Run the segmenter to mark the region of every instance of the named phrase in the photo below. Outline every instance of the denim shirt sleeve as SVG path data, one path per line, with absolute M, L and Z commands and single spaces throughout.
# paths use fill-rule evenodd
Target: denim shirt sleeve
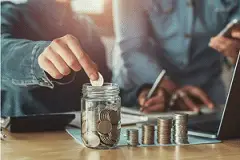
M 2 71 L 1 76 L 2 76 L 1 80 L 11 85 L 16 85 L 21 87 L 34 86 L 43 86 L 53 88 L 53 84 L 47 77 L 45 73 L 39 66 L 37 61 L 38 57 L 42 52 L 51 42 L 45 41 L 32 41 L 24 39 L 18 39 L 13 36 L 13 31 L 14 27 L 17 27 L 17 24 L 20 23 L 20 14 L 17 7 L 13 4 L 10 3 L 8 4 L 1 5 L 1 67 Z
M 115 50 L 113 56 L 113 81 L 119 85 L 122 90 L 122 96 L 123 104 L 129 106 L 137 104 L 136 92 L 143 84 L 148 83 L 152 84 L 162 70 L 157 61 L 156 54 L 156 50 L 155 46 L 148 33 L 149 30 L 148 25 L 148 19 L 141 2 L 134 0 L 115 0 L 113 6 L 114 16 L 114 20 L 116 39 L 116 43 Z
M 232 14 L 230 16 L 230 20 L 236 19 L 240 20 L 240 1 L 235 1 L 236 4 L 235 7 L 234 6 L 232 13 L 231 11 Z

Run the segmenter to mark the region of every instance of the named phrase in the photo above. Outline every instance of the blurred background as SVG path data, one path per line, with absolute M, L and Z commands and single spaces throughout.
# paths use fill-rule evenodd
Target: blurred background
M 112 37 L 114 33 L 113 31 L 113 27 L 112 8 L 112 1 L 114 0 L 72 0 L 72 7 L 75 12 L 79 13 L 83 13 L 89 15 L 95 22 L 99 28 L 99 33 L 100 31 L 101 35 Z
M 99 29 L 99 33 L 101 34 L 103 42 L 104 42 L 108 55 L 109 68 L 110 67 L 111 69 L 111 57 L 114 47 L 114 39 L 115 41 L 113 25 L 112 4 L 112 1 L 114 0 L 72 0 L 73 6 L 72 6 L 74 10 L 80 13 L 88 14 L 95 22 Z M 227 90 L 231 81 L 233 69 L 230 69 L 226 67 L 228 66 L 224 66 L 224 71 L 222 75 L 225 83 L 226 88 Z
M 112 3 L 115 0 L 56 0 L 59 1 L 71 1 L 72 7 L 75 12 L 81 14 L 86 14 L 94 21 L 98 28 L 98 31 L 101 36 L 104 43 L 107 52 L 108 62 L 109 67 L 111 68 L 111 58 L 113 53 L 115 40 L 113 24 Z M 233 69 L 230 69 L 225 66 L 224 67 L 224 71 L 222 75 L 226 86 L 226 88 L 228 88 L 231 81 Z M 17 3 L 21 3 L 29 0 L 10 0 Z M 6 1 L 4 0 L 0 0 L 1 1 Z
M 86 14 L 91 17 L 91 18 L 95 23 L 97 25 L 99 34 L 100 34 L 105 45 L 106 51 L 107 51 L 108 65 L 111 69 L 112 64 L 111 61 L 112 54 L 114 47 L 114 42 L 115 38 L 114 36 L 113 21 L 112 8 L 112 4 L 113 0 L 72 0 L 72 7 L 74 11 L 80 14 Z

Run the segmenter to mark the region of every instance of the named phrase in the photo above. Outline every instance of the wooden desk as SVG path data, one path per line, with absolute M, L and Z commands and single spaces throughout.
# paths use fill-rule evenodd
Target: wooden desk
M 50 132 L 46 133 L 18 134 L 11 134 L 7 133 L 8 136 L 6 141 L 1 141 L 2 151 L 2 160 L 13 160 L 17 159 L 22 160 L 66 160 L 145 160 L 143 159 L 152 160 L 163 160 L 174 159 L 178 160 L 182 159 L 193 160 L 215 160 L 213 159 L 222 160 L 224 159 L 229 160 L 240 160 L 240 140 L 230 141 L 226 141 L 222 143 L 217 144 L 199 145 L 185 146 L 167 147 L 146 147 L 142 148 L 126 147 L 110 150 L 94 150 L 86 148 L 78 144 L 65 132 Z

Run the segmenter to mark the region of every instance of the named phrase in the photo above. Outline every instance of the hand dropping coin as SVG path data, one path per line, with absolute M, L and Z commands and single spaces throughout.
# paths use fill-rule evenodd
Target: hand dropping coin
M 103 76 L 98 72 L 99 77 L 98 80 L 92 81 L 90 78 L 91 85 L 94 86 L 102 86 L 104 82 Z

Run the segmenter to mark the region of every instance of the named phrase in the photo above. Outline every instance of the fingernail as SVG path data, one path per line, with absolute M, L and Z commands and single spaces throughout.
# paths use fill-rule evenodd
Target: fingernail
M 147 107 L 149 106 L 149 103 L 143 103 L 145 104 L 142 106 Z
M 194 108 L 194 112 L 199 112 L 199 108 Z
M 237 38 L 240 37 L 240 34 L 238 33 L 232 33 L 232 36 Z
M 214 45 L 214 42 L 211 40 L 208 45 L 211 47 L 215 46 Z
M 214 106 L 213 102 L 212 104 L 211 102 L 209 105 L 209 108 L 213 108 Z
M 98 75 L 96 73 L 92 73 L 90 76 L 90 79 L 93 80 L 97 80 L 98 79 Z

